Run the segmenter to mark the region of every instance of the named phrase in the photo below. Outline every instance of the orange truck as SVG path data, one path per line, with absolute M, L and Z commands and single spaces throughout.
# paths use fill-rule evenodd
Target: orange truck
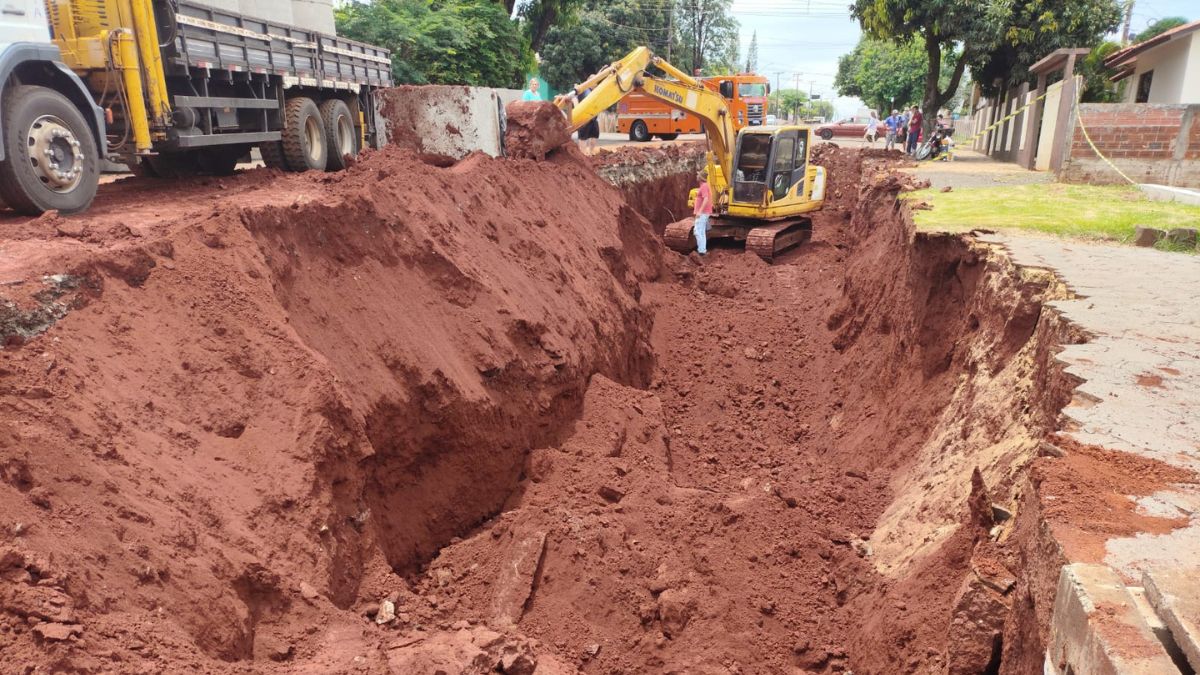
M 675 109 L 640 92 L 635 92 L 624 98 L 617 106 L 618 132 L 627 133 L 632 141 L 645 142 L 656 136 L 664 140 L 673 140 L 680 134 L 695 134 L 703 131 L 698 117 Z M 760 126 L 765 124 L 767 112 L 767 99 L 770 91 L 769 80 L 761 75 L 744 73 L 735 75 L 706 77 L 701 80 L 705 87 L 720 94 L 727 101 L 735 131 L 747 126 Z

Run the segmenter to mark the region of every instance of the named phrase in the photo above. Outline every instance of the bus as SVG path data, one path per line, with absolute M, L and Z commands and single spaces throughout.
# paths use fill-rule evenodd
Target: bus
M 617 128 L 620 133 L 626 133 L 632 141 L 644 142 L 656 137 L 665 140 L 673 140 L 681 134 L 694 134 L 703 132 L 700 121 L 696 116 L 675 109 L 640 92 L 636 92 L 623 99 L 617 106 Z M 748 73 L 735 75 L 715 76 L 700 79 L 706 87 L 721 94 L 727 101 L 731 112 L 735 131 L 745 126 L 764 126 L 767 113 L 767 99 L 770 92 L 769 80 L 764 76 Z

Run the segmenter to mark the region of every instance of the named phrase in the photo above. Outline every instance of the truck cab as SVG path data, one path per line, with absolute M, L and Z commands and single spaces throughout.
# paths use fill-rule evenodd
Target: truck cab
M 101 158 L 106 149 L 103 112 L 94 102 L 84 82 L 63 63 L 59 47 L 53 42 L 46 14 L 46 5 L 38 0 L 0 0 L 0 170 L 0 202 L 23 213 L 36 214 L 52 208 L 69 213 L 87 208 L 95 195 Z
M 23 42 L 49 44 L 51 41 L 43 3 L 35 0 L 0 0 L 0 52 L 13 43 Z

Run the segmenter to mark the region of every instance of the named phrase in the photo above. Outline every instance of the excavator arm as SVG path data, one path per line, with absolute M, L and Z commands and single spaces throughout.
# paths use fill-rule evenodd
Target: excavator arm
M 573 91 L 556 97 L 555 104 L 569 114 L 571 130 L 576 130 L 634 91 L 640 91 L 672 107 L 695 115 L 699 118 L 708 138 L 709 148 L 709 181 L 717 196 L 727 192 L 732 173 L 736 136 L 727 104 L 720 95 L 706 88 L 702 83 L 655 55 L 646 47 L 638 47 L 622 59 L 610 64 L 582 83 L 575 86 Z M 658 67 L 674 79 L 659 78 L 645 73 L 650 66 Z M 576 99 L 590 89 L 590 93 L 576 104 Z

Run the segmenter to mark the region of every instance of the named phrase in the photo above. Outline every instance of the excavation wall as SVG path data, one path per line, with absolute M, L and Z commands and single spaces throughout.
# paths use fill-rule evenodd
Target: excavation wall
M 37 287 L 42 270 L 79 280 L 65 295 L 19 298 L 20 316 L 58 315 L 49 333 L 4 353 L 3 415 L 11 422 L 0 435 L 5 577 L 5 658 L 88 667 L 109 663 L 95 648 L 103 644 L 131 667 L 140 663 L 181 669 L 216 660 L 267 659 L 280 644 L 298 644 L 316 614 L 353 604 L 367 570 L 412 571 L 452 538 L 497 512 L 516 485 L 528 449 L 552 442 L 576 419 L 589 377 L 598 373 L 635 387 L 648 384 L 652 359 L 647 339 L 651 317 L 638 303 L 640 281 L 657 276 L 661 253 L 645 221 L 570 151 L 545 163 L 500 161 L 477 155 L 448 169 L 426 165 L 407 154 L 384 151 L 340 175 L 281 178 L 269 194 L 219 204 L 203 217 L 162 224 L 126 240 L 99 232 L 39 264 L 21 287 Z M 85 626 L 81 643 L 42 645 L 25 620 L 37 616 Z M 30 223 L 28 235 L 55 238 L 62 225 Z M 62 610 L 44 617 L 44 601 Z
M 684 215 L 696 150 L 636 150 L 588 161 L 570 145 L 539 162 L 472 155 L 459 163 L 393 150 L 371 154 L 343 174 L 291 176 L 262 172 L 182 188 L 189 199 L 133 222 L 108 192 L 88 220 L 23 220 L 3 246 L 33 253 L 1 263 L 4 350 L 0 366 L 0 480 L 0 647 L 20 663 L 89 670 L 529 673 L 617 672 L 1035 672 L 1046 616 L 1045 575 L 1057 561 L 1026 507 L 1006 520 L 1028 489 L 1026 468 L 1073 386 L 1052 360 L 1056 345 L 1077 338 L 1042 303 L 1065 292 L 1050 276 L 1017 270 L 998 252 L 960 237 L 916 234 L 896 195 L 914 185 L 887 156 L 825 145 L 814 156 L 829 172 L 828 202 L 814 218 L 814 239 L 770 266 L 737 250 L 719 249 L 703 260 L 664 252 L 651 230 Z M 180 192 L 132 180 L 123 191 L 149 204 Z
M 653 148 L 623 146 L 614 151 L 605 151 L 591 158 L 592 164 L 603 178 L 619 188 L 625 201 L 652 223 L 656 234 L 661 234 L 667 224 L 691 216 L 691 210 L 688 206 L 688 194 L 698 183 L 697 173 L 705 166 L 705 146 L 699 142 Z

